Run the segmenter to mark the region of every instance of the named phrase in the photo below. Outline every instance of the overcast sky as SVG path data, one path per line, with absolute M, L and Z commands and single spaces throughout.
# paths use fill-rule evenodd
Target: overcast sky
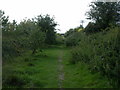
M 10 20 L 12 21 L 14 19 L 18 22 L 19 22 L 25 18 L 25 17 L 29 18 L 33 18 L 37 16 L 38 15 L 43 14 L 41 15 L 49 14 L 52 18 L 53 14 L 55 17 L 55 21 L 60 25 L 55 28 L 62 30 L 58 32 L 63 33 L 65 32 L 71 28 L 74 28 L 80 25 L 80 21 L 83 20 L 85 20 L 84 27 L 87 25 L 88 21 L 85 18 L 88 16 L 85 16 L 85 12 L 89 10 L 89 7 L 88 7 L 91 1 L 94 1 L 92 0 L 1 0 L 0 3 L 1 3 L 0 8 L 1 10 L 5 11 L 5 15 L 8 15 Z

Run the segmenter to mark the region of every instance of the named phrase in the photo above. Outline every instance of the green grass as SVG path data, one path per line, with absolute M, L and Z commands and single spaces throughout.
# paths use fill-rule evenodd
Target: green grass
M 6 62 L 3 66 L 3 88 L 8 87 L 6 88 L 13 87 L 22 87 L 35 88 L 39 87 L 40 88 L 58 88 L 58 73 L 59 75 L 58 68 L 58 59 L 60 52 L 63 52 L 63 58 L 62 56 L 64 68 L 64 74 L 63 88 L 100 88 L 112 87 L 108 84 L 108 80 L 104 78 L 97 73 L 95 74 L 91 74 L 87 68 L 87 65 L 81 63 L 77 64 L 74 65 L 69 63 L 70 56 L 71 56 L 69 51 L 70 49 L 71 48 L 66 48 L 61 46 L 57 47 L 58 46 L 54 47 L 55 46 L 51 47 L 46 49 L 45 48 L 42 54 L 39 52 L 34 55 L 31 55 L 31 52 L 28 52 L 22 56 L 16 58 L 10 62 Z
M 87 65 L 83 63 L 79 62 L 78 64 L 70 64 L 70 63 L 69 61 L 71 57 L 69 56 L 71 55 L 69 50 L 64 51 L 65 54 L 64 55 L 64 63 L 63 61 L 64 67 L 65 77 L 64 77 L 65 79 L 63 83 L 63 87 L 66 88 L 112 88 L 108 81 L 105 77 L 103 77 L 98 73 L 91 73 L 90 70 L 89 70 Z
M 57 88 L 58 86 L 58 75 L 57 68 L 59 51 L 58 47 L 57 49 L 55 48 L 51 48 L 49 49 L 45 49 L 42 55 L 40 52 L 36 53 L 36 55 L 32 56 L 30 56 L 30 52 L 25 56 L 19 57 L 14 60 L 13 61 L 8 63 L 3 66 L 3 87 L 17 87 L 21 86 L 22 87 L 28 87 L 35 88 L 33 87 L 50 88 Z M 20 84 L 19 86 L 16 84 L 17 85 L 11 84 L 9 83 L 12 83 L 15 82 L 19 84 Z M 10 78 L 17 79 L 15 80 L 10 80 Z M 20 83 L 21 81 L 21 84 Z

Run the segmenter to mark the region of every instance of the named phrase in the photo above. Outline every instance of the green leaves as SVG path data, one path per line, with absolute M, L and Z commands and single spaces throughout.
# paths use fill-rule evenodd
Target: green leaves
M 45 33 L 39 30 L 34 30 L 31 35 L 29 41 L 30 39 L 30 44 L 32 51 L 33 49 L 33 55 L 35 53 L 38 48 L 42 48 L 44 44 L 45 38 Z
M 71 62 L 74 63 L 78 63 L 79 61 L 82 62 L 87 63 L 89 66 L 90 70 L 96 72 L 96 71 L 102 73 L 100 74 L 107 76 L 110 80 L 111 78 L 111 82 L 109 83 L 114 83 L 116 84 L 115 88 L 116 87 L 120 84 L 119 74 L 120 74 L 119 66 L 120 62 L 119 60 L 120 56 L 120 48 L 117 46 L 120 46 L 120 32 L 119 30 L 120 28 L 117 27 L 115 28 L 110 29 L 110 31 L 107 31 L 106 34 L 104 32 L 100 32 L 95 34 L 87 35 L 82 32 L 81 31 L 81 35 L 79 37 L 81 40 L 79 44 L 80 45 L 78 45 L 71 50 L 72 56 Z
M 2 22 L 3 39 L 2 41 L 3 45 L 2 47 L 3 49 L 3 59 L 7 59 L 15 56 L 21 55 L 24 51 L 28 50 L 32 50 L 33 55 L 35 53 L 37 49 L 42 49 L 45 44 L 55 44 L 56 42 L 55 26 L 58 25 L 54 22 L 54 18 L 51 18 L 48 14 L 44 16 L 40 15 L 36 18 L 30 19 L 25 19 L 18 24 L 14 19 L 13 22 L 9 22 L 9 17 L 4 15 L 4 11 L 3 13 L 0 9 L 0 19 Z
M 56 42 L 56 38 L 55 40 L 56 36 L 55 28 L 57 24 L 57 23 L 54 22 L 54 18 L 52 18 L 47 14 L 48 15 L 43 15 L 45 16 L 40 15 L 36 18 L 38 27 L 42 30 L 41 31 L 45 33 L 46 34 L 45 43 L 48 44 L 55 44 Z
M 99 30 L 100 32 L 100 29 L 104 29 L 110 26 L 108 25 L 111 23 L 115 25 L 116 24 L 117 14 L 117 6 L 118 6 L 117 2 L 95 2 L 91 4 L 90 7 L 91 7 L 90 11 L 86 13 L 88 17 L 88 18 L 93 20 L 97 26 L 96 25 L 97 28 L 93 30 L 95 32 Z

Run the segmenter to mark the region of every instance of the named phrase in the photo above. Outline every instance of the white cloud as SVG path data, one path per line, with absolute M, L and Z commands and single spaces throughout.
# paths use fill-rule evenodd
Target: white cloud
M 84 20 L 86 18 L 85 13 L 88 9 L 88 6 L 92 0 L 1 0 L 1 2 L 0 9 L 4 10 L 7 16 L 8 14 L 10 18 L 10 20 L 16 19 L 14 20 L 20 21 L 26 17 L 31 18 L 32 18 L 38 15 L 43 14 L 43 15 L 46 14 L 50 14 L 52 17 L 54 14 L 55 18 L 55 21 L 59 23 L 57 24 L 61 24 L 57 28 L 61 29 L 61 33 L 66 31 L 67 30 L 71 28 L 74 28 L 80 25 L 80 20 Z M 84 26 L 86 25 L 88 21 L 86 21 L 86 24 L 85 22 Z

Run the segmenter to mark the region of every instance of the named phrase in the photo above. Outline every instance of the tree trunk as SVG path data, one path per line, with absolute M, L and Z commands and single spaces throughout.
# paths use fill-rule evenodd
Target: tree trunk
M 37 53 L 36 52 L 36 49 L 33 49 L 32 55 L 33 54 Z

